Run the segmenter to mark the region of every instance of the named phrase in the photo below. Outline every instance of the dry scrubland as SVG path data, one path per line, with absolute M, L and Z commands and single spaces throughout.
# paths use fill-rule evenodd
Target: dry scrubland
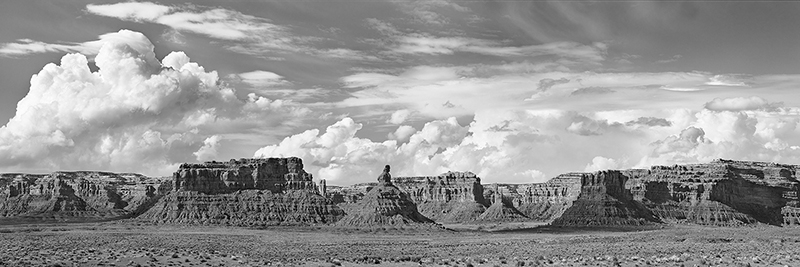
M 763 226 L 742 228 L 726 228 L 682 226 L 645 230 L 574 229 L 548 228 L 524 229 L 516 225 L 486 225 L 484 229 L 493 228 L 491 232 L 466 230 L 452 231 L 420 232 L 396 230 L 347 231 L 324 228 L 273 228 L 261 229 L 210 227 L 145 226 L 120 223 L 96 223 L 92 224 L 29 225 L 0 226 L 0 265 L 11 266 L 261 266 L 265 265 L 354 266 L 379 264 L 390 266 L 446 265 L 453 266 L 677 266 L 800 266 L 800 228 Z

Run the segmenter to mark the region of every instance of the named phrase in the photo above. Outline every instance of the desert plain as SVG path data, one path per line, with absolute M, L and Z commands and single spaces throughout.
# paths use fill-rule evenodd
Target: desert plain
M 288 227 L 156 226 L 136 222 L 116 221 L 117 222 L 25 225 L 8 225 L 0 227 L 0 266 L 794 266 L 800 265 L 800 229 L 793 227 L 757 226 L 732 228 L 689 225 L 676 225 L 648 228 L 561 228 L 520 224 L 502 224 L 481 225 L 480 231 L 473 225 L 448 225 L 451 230 L 421 231 L 386 228 L 366 231 L 337 229 L 326 226 Z

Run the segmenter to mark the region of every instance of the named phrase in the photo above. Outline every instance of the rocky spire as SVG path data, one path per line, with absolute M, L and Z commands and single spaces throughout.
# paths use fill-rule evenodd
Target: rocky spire
M 383 172 L 379 175 L 378 179 L 378 183 L 382 185 L 392 185 L 391 177 L 390 172 L 390 165 L 385 165 Z

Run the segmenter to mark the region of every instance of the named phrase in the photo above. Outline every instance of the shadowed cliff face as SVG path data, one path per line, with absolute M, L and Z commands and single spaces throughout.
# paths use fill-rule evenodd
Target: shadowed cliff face
M 71 221 L 117 219 L 138 215 L 145 210 L 170 189 L 170 184 L 163 179 L 157 179 L 146 177 L 136 174 L 120 174 L 105 172 L 57 172 L 48 175 L 6 174 L 0 176 L 0 180 L 4 181 L 0 190 L 0 217 L 12 218 L 17 217 L 24 217 L 32 220 Z
M 619 171 L 601 171 L 593 173 L 588 173 L 581 176 L 581 190 L 579 195 L 572 205 L 565 209 L 561 215 L 553 220 L 552 224 L 560 226 L 636 226 L 661 222 L 653 214 L 639 203 L 634 201 L 631 192 L 624 187 L 629 178 Z
M 603 171 L 592 173 L 575 173 L 563 174 L 543 184 L 504 185 L 511 191 L 512 202 L 517 208 L 532 220 L 568 226 L 615 225 L 637 225 L 653 223 L 686 223 L 707 225 L 733 226 L 760 223 L 778 225 L 797 225 L 800 221 L 800 207 L 798 199 L 797 165 L 718 160 L 711 163 L 668 166 L 655 166 L 650 169 L 638 169 L 618 171 Z
M 146 221 L 158 223 L 191 224 L 214 224 L 248 226 L 325 224 L 336 222 L 344 216 L 344 211 L 329 200 L 319 194 L 317 185 L 312 181 L 312 176 L 304 171 L 301 158 L 285 158 L 243 159 L 226 162 L 208 162 L 201 164 L 182 164 L 174 174 L 175 190 L 164 197 L 139 218 Z
M 763 163 L 719 160 L 708 164 L 699 164 L 679 166 L 656 166 L 647 172 L 629 173 L 633 178 L 629 186 L 634 193 L 636 200 L 641 202 L 657 216 L 665 221 L 675 223 L 690 223 L 727 226 L 760 223 L 776 225 L 786 225 L 797 224 L 797 215 L 794 211 L 797 207 L 798 182 L 795 177 L 797 166 Z

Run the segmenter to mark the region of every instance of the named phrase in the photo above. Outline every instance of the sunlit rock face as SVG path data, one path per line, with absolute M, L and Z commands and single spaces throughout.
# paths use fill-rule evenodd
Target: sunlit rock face
M 163 198 L 147 212 L 141 216 L 142 219 L 157 223 L 238 225 L 243 226 L 278 225 L 301 225 L 326 224 L 338 221 L 345 214 L 341 209 L 319 193 L 317 185 L 312 181 L 312 176 L 304 171 L 301 158 L 286 158 L 243 159 L 226 162 L 208 162 L 200 164 L 182 164 L 173 176 L 175 189 Z
M 246 159 L 232 160 L 228 162 L 217 162 L 213 161 L 197 164 L 186 163 L 181 165 L 178 171 L 173 174 L 176 191 L 193 191 L 211 194 L 218 193 L 227 193 L 242 190 L 251 189 L 268 190 L 275 193 L 283 192 L 285 190 L 316 190 L 316 186 L 312 180 L 311 174 L 306 173 L 301 159 L 295 157 L 287 158 Z
M 632 178 L 626 186 L 632 191 L 635 200 L 641 202 L 658 217 L 667 222 L 679 223 L 684 222 L 708 225 L 737 225 L 759 223 L 778 225 L 791 225 L 798 224 L 798 191 L 797 170 L 800 166 L 771 163 L 719 160 L 706 164 L 679 165 L 669 166 L 655 166 L 648 170 L 628 171 L 628 175 Z
M 797 165 L 723 160 L 717 160 L 710 163 L 666 166 L 654 166 L 649 169 L 637 169 L 617 171 L 603 171 L 591 173 L 573 173 L 561 175 L 545 183 L 540 184 L 518 185 L 512 201 L 521 211 L 532 219 L 551 222 L 555 225 L 576 226 L 607 225 L 638 225 L 654 223 L 684 223 L 706 225 L 732 226 L 753 224 L 792 225 L 798 224 L 798 196 Z
M 483 187 L 480 182 L 480 178 L 470 172 L 449 172 L 436 176 L 400 177 L 395 178 L 394 182 L 397 187 L 405 191 L 416 204 L 420 213 L 438 222 L 468 222 L 476 219 L 486 211 L 488 204 L 483 195 Z
M 62 171 L 44 175 L 40 174 L 0 174 L 0 217 L 11 218 L 23 218 L 27 220 L 60 221 L 72 221 L 103 220 L 125 218 L 135 216 L 145 211 L 159 198 L 168 192 L 172 188 L 167 179 L 146 177 L 138 174 L 85 171 L 78 171 L 70 172 Z

